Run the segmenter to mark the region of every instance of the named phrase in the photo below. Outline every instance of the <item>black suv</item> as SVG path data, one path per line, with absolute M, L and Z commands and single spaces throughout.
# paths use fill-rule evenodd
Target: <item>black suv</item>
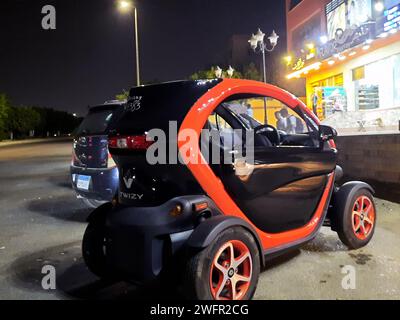
M 123 110 L 125 102 L 115 101 L 110 101 L 102 105 L 90 108 L 89 112 L 78 129 L 74 140 L 72 161 L 70 169 L 71 175 L 72 185 L 78 197 L 84 201 L 84 203 L 90 207 L 97 207 L 103 203 L 112 201 L 118 190 L 118 170 L 108 150 L 108 138 L 109 128 L 112 123 L 116 121 Z

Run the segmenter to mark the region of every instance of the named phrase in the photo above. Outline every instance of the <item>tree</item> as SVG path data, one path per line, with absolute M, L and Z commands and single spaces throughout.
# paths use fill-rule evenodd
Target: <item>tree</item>
M 199 80 L 214 79 L 216 78 L 215 73 L 215 69 L 213 66 L 211 69 L 205 70 L 201 70 L 197 72 L 196 72 L 189 77 L 191 81 L 192 80 Z
M 39 113 L 31 107 L 17 107 L 11 106 L 9 110 L 6 128 L 8 132 L 12 132 L 15 136 L 22 137 L 28 136 L 30 131 L 36 129 L 40 122 L 41 118 Z
M 52 109 L 46 108 L 34 107 L 34 109 L 40 116 L 40 120 L 35 129 L 37 134 L 43 136 L 51 135 L 60 133 L 61 134 L 71 134 L 80 124 L 83 118 L 78 118 L 69 113 Z
M 210 69 L 206 70 L 201 70 L 193 74 L 188 78 L 191 80 L 202 80 L 215 79 L 216 77 L 215 70 L 216 72 L 216 67 L 211 67 Z M 242 74 L 238 71 L 235 70 L 233 75 L 232 78 L 237 79 L 243 78 Z M 222 77 L 224 78 L 228 78 L 227 72 L 225 71 L 223 71 L 223 73 Z
M 75 116 L 67 112 L 47 108 L 23 106 L 16 107 L 12 105 L 8 98 L 5 94 L 0 94 L 0 140 L 8 138 L 11 136 L 17 138 L 23 138 L 29 135 L 31 131 L 35 131 L 35 136 L 44 136 L 56 134 L 71 134 L 76 127 L 81 123 L 82 119 Z
M 10 111 L 10 104 L 8 99 L 6 95 L 4 94 L 0 94 L 0 140 L 5 138 L 7 135 L 7 125 L 8 115 Z
M 244 79 L 259 81 L 262 81 L 262 77 L 260 72 L 259 70 L 254 63 L 251 63 L 245 67 L 244 70 Z
M 128 91 L 124 89 L 123 89 L 122 93 L 118 94 L 115 96 L 116 100 L 120 101 L 124 101 L 128 99 L 129 97 L 129 91 Z

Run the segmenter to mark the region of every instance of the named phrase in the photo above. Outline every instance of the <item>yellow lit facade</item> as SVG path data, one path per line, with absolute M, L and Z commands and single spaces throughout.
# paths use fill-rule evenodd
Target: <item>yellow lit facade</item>
M 303 40 L 303 46 L 300 54 L 295 52 L 296 45 L 288 44 L 290 54 L 295 62 L 288 68 L 287 77 L 288 81 L 297 81 L 301 78 L 305 81 L 307 106 L 326 124 L 334 126 L 342 133 L 355 133 L 375 131 L 399 131 L 400 117 L 400 22 L 395 24 L 391 21 L 400 21 L 400 0 L 397 6 L 394 1 L 384 1 L 385 9 L 381 14 L 374 12 L 374 0 L 362 1 L 363 5 L 367 4 L 372 5 L 370 11 L 372 15 L 369 21 L 361 23 L 357 26 L 347 26 L 347 30 L 337 29 L 334 33 L 335 27 L 330 25 L 338 22 L 330 19 L 330 15 L 345 15 L 345 22 L 355 18 L 349 17 L 347 0 L 326 1 L 319 4 L 312 0 L 302 0 L 298 6 L 288 12 L 288 18 L 296 13 L 296 17 L 307 11 L 308 6 L 314 5 L 312 13 L 320 6 L 320 15 L 325 16 L 325 23 L 321 22 L 319 37 L 314 34 L 315 47 L 306 36 Z M 295 30 L 303 27 L 296 25 L 292 31 L 288 25 L 288 40 L 300 42 L 299 38 L 294 39 L 292 34 L 302 34 Z M 315 21 L 313 17 L 309 19 L 304 18 L 305 30 L 309 21 Z

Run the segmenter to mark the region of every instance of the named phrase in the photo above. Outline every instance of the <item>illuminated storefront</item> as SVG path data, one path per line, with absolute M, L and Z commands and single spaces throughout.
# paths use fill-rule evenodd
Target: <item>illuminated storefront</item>
M 289 46 L 292 50 L 286 60 L 289 69 L 287 77 L 291 82 L 299 78 L 306 78 L 307 94 L 307 104 L 318 116 L 322 120 L 328 124 L 333 125 L 343 132 L 388 131 L 399 131 L 400 110 L 400 0 L 375 1 L 371 0 L 334 0 L 323 3 L 322 8 L 326 24 L 320 24 L 320 35 L 310 32 L 311 37 L 304 39 L 303 49 L 299 50 L 294 46 Z M 313 0 L 303 0 L 301 4 L 304 8 Z M 299 15 L 302 9 L 299 5 Z M 296 35 L 294 30 L 291 35 Z

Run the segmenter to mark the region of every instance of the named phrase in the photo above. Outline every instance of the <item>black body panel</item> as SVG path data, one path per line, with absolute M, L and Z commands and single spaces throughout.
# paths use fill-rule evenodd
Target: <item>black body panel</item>
M 252 222 L 261 230 L 268 233 L 278 233 L 295 229 L 306 225 L 311 219 L 319 203 L 327 182 L 327 175 L 333 172 L 336 166 L 336 151 L 329 149 L 324 150 L 317 148 L 286 147 L 268 148 L 256 150 L 254 170 L 252 174 L 244 177 L 235 175 L 234 166 L 223 166 L 222 177 L 227 190 L 240 208 Z
M 111 130 L 111 134 L 120 134 L 124 135 L 143 134 L 153 129 L 161 129 L 168 133 L 169 125 L 169 121 L 176 121 L 178 129 L 191 108 L 196 102 L 200 98 L 209 90 L 219 84 L 221 80 L 210 80 L 208 81 L 180 81 L 167 83 L 159 85 L 153 85 L 138 87 L 131 89 L 129 99 L 124 111 L 119 121 L 112 126 Z
M 319 222 L 318 226 L 315 226 L 314 230 L 310 235 L 305 238 L 301 238 L 293 242 L 277 247 L 264 251 L 265 260 L 268 261 L 287 252 L 298 249 L 307 243 L 313 240 L 317 235 L 321 228 L 324 224 L 327 218 L 329 210 L 330 210 L 330 206 L 335 189 L 333 183 L 329 191 L 329 195 L 327 200 L 324 205 L 323 210 L 322 217 Z
M 194 212 L 194 204 L 207 202 L 211 216 L 220 214 L 212 200 L 203 196 L 184 196 L 186 197 L 175 198 L 158 207 L 144 208 L 132 208 L 120 206 L 111 209 L 104 218 L 102 211 L 98 211 L 100 215 L 98 219 L 105 219 L 106 231 L 106 253 L 108 266 L 124 279 L 136 282 L 149 282 L 156 279 L 165 268 L 169 268 L 177 261 L 173 260 L 181 250 L 195 228 L 202 222 L 200 213 Z M 182 207 L 181 215 L 174 216 L 169 213 L 178 205 Z M 97 217 L 90 216 L 91 221 Z
M 189 194 L 196 195 L 203 195 L 204 191 L 198 183 L 185 165 L 178 164 L 174 165 L 150 165 L 146 160 L 145 152 L 138 152 L 127 155 L 122 155 L 114 156 L 118 165 L 120 178 L 119 183 L 119 200 L 121 204 L 137 207 L 151 207 L 160 205 L 173 198 Z
M 209 90 L 218 84 L 221 80 L 211 80 L 209 81 L 187 81 L 173 82 L 161 85 L 155 85 L 133 88 L 130 93 L 130 97 L 126 107 L 120 119 L 111 130 L 110 135 L 116 136 L 121 135 L 143 135 L 153 129 L 161 129 L 165 133 L 167 144 L 166 153 L 170 158 L 165 160 L 165 164 L 148 164 L 145 151 L 112 149 L 110 150 L 119 169 L 120 177 L 120 188 L 119 199 L 121 204 L 137 207 L 148 207 L 160 205 L 173 198 L 190 194 L 204 194 L 204 192 L 185 164 L 179 164 L 177 138 L 178 130 L 187 114 L 196 101 L 200 98 Z M 175 122 L 171 128 L 170 122 Z

